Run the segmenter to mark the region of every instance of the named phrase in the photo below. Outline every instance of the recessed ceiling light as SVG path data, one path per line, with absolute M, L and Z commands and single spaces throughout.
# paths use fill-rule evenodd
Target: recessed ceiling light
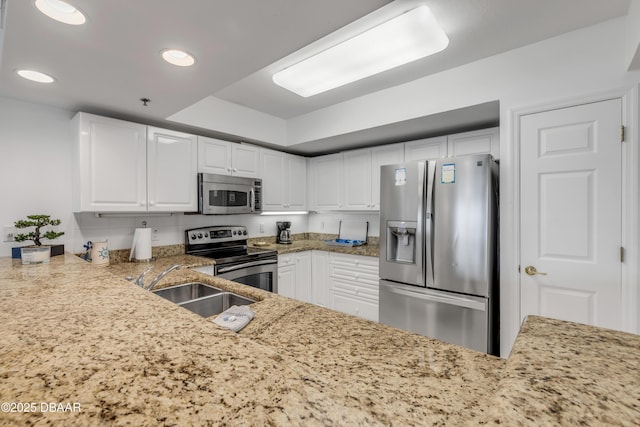
M 36 7 L 43 13 L 49 17 L 60 22 L 71 25 L 81 25 L 85 23 L 86 19 L 83 13 L 70 4 L 60 0 L 36 0 L 35 3 Z
M 44 73 L 33 70 L 19 69 L 21 70 L 16 70 L 17 74 L 26 79 L 29 80 L 40 83 L 51 83 L 55 81 L 54 78 Z
M 329 47 L 324 50 L 274 74 L 273 81 L 278 85 L 303 97 L 308 97 L 373 75 L 428 56 L 441 51 L 447 47 L 449 39 L 425 4 L 399 15 L 377 26 L 368 29 L 354 37 Z
M 180 66 L 184 67 L 194 65 L 195 61 L 194 57 L 188 53 L 184 51 L 175 49 L 167 49 L 162 52 L 162 56 L 164 60 L 174 65 Z

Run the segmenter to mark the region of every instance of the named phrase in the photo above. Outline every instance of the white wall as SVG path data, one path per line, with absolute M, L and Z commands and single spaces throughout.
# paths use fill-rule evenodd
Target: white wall
M 339 230 L 340 221 L 364 222 L 368 222 L 368 236 L 377 237 L 379 236 L 379 213 L 377 212 L 372 213 L 338 212 L 332 213 L 313 213 L 309 215 L 308 224 L 308 231 L 313 233 L 338 234 Z
M 56 243 L 69 244 L 73 238 L 74 221 L 71 212 L 71 162 L 72 136 L 69 124 L 72 112 L 4 98 L 0 98 L 0 204 L 0 226 L 12 226 L 15 221 L 31 214 L 48 214 L 63 222 L 57 229 L 67 234 L 57 239 Z M 12 247 L 21 245 L 14 243 L 0 242 L 0 256 L 10 256 Z
M 228 225 L 247 226 L 249 237 L 272 236 L 277 235 L 276 221 L 289 221 L 293 224 L 291 228 L 293 233 L 302 233 L 307 231 L 308 223 L 307 215 L 272 216 L 250 215 L 186 215 L 179 213 L 168 216 L 149 216 L 105 217 L 97 218 L 93 213 L 74 213 L 76 222 L 74 232 L 75 238 L 73 244 L 75 254 L 83 251 L 83 244 L 90 240 L 95 241 L 108 240 L 110 249 L 129 249 L 132 243 L 134 228 L 143 227 L 143 221 L 146 221 L 146 226 L 158 230 L 158 239 L 152 242 L 152 246 L 161 246 L 185 243 L 184 231 L 191 228 L 216 225 Z

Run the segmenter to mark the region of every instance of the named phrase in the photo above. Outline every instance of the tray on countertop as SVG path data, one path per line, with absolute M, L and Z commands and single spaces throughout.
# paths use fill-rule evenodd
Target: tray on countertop
M 349 247 L 366 245 L 368 238 L 368 221 L 340 221 L 339 226 L 339 234 L 337 239 L 329 240 L 324 240 L 324 243 L 331 246 L 347 246 Z

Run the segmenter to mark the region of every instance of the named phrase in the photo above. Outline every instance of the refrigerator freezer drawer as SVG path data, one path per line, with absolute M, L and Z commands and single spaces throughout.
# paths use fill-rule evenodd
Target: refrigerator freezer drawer
M 489 337 L 490 307 L 489 300 L 485 298 L 461 295 L 404 285 L 380 280 L 380 306 L 379 322 L 385 324 L 425 336 L 491 354 L 493 350 Z

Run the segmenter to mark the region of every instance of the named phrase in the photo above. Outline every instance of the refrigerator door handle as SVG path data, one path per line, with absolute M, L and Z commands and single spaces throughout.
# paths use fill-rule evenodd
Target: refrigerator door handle
M 426 162 L 420 162 L 418 169 L 418 176 L 417 197 L 421 202 L 417 204 L 417 226 L 415 240 L 416 255 L 416 260 L 419 265 L 417 271 L 416 284 L 420 286 L 425 286 L 424 282 L 425 278 L 424 272 L 425 264 L 425 252 L 424 247 L 425 237 L 423 220 L 422 220 L 424 213 L 424 202 L 425 186 Z
M 433 193 L 436 161 L 426 161 L 426 193 L 425 204 L 424 227 L 424 233 L 425 261 L 424 265 L 425 275 L 425 282 L 427 287 L 434 285 L 433 256 L 433 221 L 432 217 L 433 207 Z
M 471 309 L 486 312 L 486 304 L 468 299 L 461 296 L 450 296 L 426 294 L 408 291 L 394 287 L 387 287 L 390 292 L 409 297 L 422 300 L 442 303 Z

